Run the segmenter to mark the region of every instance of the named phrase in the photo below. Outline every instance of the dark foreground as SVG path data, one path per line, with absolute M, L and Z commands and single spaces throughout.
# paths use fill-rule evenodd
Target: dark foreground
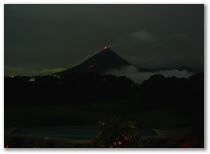
M 93 127 L 89 126 L 89 127 L 76 126 L 68 127 L 55 127 L 57 128 L 50 127 L 28 128 L 15 128 L 9 132 L 9 130 L 5 138 L 5 148 L 203 148 L 203 140 L 198 136 L 193 136 L 193 132 L 188 128 L 173 128 L 162 130 L 164 129 L 144 129 L 138 128 L 130 121 L 125 125 L 120 122 L 121 124 L 116 125 L 116 120 L 115 123 L 109 122 L 107 123 L 99 122 L 100 131 L 96 131 Z
M 12 118 L 7 120 L 10 122 L 5 129 L 5 147 L 8 148 L 73 148 L 81 147 L 88 148 L 95 148 L 99 147 L 108 148 L 114 147 L 131 148 L 180 148 L 204 148 L 204 140 L 200 131 L 202 126 L 194 124 L 198 124 L 200 119 L 196 117 L 196 113 L 189 115 L 183 112 L 180 112 L 179 108 L 172 107 L 168 107 L 148 110 L 140 109 L 136 103 L 129 105 L 128 100 L 117 101 L 105 102 L 92 104 L 75 106 L 62 104 L 64 105 L 50 106 L 46 105 L 40 106 L 10 106 L 7 111 L 8 117 Z
M 43 79 L 39 77 L 39 80 L 35 82 L 28 81 L 28 79 L 19 77 L 14 79 L 10 78 L 5 80 L 5 148 L 69 148 L 73 147 L 96 148 L 175 148 L 204 148 L 204 78 L 203 73 L 191 76 L 189 79 L 166 78 L 160 75 L 153 76 L 141 85 L 136 85 L 124 77 L 118 78 L 112 76 L 98 77 L 97 75 L 93 81 L 92 77 L 85 79 L 82 85 L 80 81 L 84 76 L 63 81 L 65 87 L 59 84 L 61 79 L 49 80 L 49 77 Z M 59 88 L 61 91 L 58 93 L 52 90 Z M 71 88 L 73 84 L 75 89 Z

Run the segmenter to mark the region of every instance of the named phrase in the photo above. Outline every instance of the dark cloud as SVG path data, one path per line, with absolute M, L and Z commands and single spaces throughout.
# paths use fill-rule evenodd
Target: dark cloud
M 23 69 L 27 72 L 51 68 L 67 68 L 72 66 L 85 57 L 102 48 L 108 41 L 112 41 L 113 48 L 116 52 L 125 57 L 137 57 L 133 62 L 144 67 L 154 67 L 162 65 L 186 65 L 192 67 L 203 67 L 204 55 L 204 14 L 203 5 L 5 5 L 5 65 Z
M 188 39 L 188 35 L 184 33 L 176 33 L 174 36 L 175 38 L 180 39 Z

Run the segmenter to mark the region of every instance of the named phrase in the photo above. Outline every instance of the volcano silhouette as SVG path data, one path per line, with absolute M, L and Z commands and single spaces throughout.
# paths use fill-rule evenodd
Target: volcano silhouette
M 124 59 L 122 58 L 118 55 L 112 50 L 109 47 L 105 46 L 104 49 L 94 55 L 80 64 L 75 66 L 71 68 L 58 73 L 60 75 L 68 75 L 72 73 L 82 73 L 91 72 L 95 72 L 100 74 L 112 69 L 119 69 L 123 67 L 131 65 L 131 64 Z

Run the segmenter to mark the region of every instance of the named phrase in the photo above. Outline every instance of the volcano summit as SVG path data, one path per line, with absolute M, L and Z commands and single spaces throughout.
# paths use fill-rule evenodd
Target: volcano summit
M 106 46 L 102 49 L 102 50 L 91 57 L 78 65 L 75 66 L 71 68 L 58 73 L 56 74 L 63 75 L 68 75 L 72 73 L 80 73 L 91 72 L 95 72 L 100 74 L 113 69 L 116 69 L 131 65 L 130 63 L 115 53 L 110 47 Z

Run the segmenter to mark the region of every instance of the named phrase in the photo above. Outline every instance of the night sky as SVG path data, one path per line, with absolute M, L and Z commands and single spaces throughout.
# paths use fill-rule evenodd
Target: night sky
M 204 5 L 45 5 L 5 5 L 5 56 L 5 75 L 24 75 L 45 74 L 58 71 L 71 67 L 86 57 L 91 55 L 102 48 L 107 42 L 111 42 L 113 50 L 130 62 L 140 67 L 146 68 L 173 67 L 183 66 L 202 69 L 204 66 Z

